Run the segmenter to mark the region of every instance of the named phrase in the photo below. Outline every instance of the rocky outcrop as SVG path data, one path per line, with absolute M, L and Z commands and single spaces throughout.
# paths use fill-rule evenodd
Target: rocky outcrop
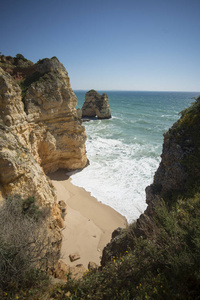
M 128 242 L 129 242 L 126 235 L 125 230 L 119 227 L 115 230 L 114 230 L 112 234 L 110 243 L 107 244 L 106 247 L 104 247 L 102 254 L 101 265 L 104 266 L 105 266 L 107 262 L 108 262 L 114 257 L 120 257 L 120 254 L 125 252 L 127 249 Z
M 85 101 L 82 108 L 82 117 L 93 117 L 97 116 L 99 120 L 100 119 L 107 119 L 111 118 L 111 112 L 110 107 L 108 101 L 108 97 L 106 93 L 105 93 L 101 95 L 97 92 L 95 90 L 91 90 L 87 92 L 85 96 Z
M 83 277 L 87 272 L 86 268 L 81 264 L 77 264 L 76 266 L 69 266 L 65 264 L 65 262 L 60 259 L 57 264 L 55 268 L 54 277 L 62 280 L 62 283 L 68 281 L 68 278 L 75 279 L 79 279 Z
M 11 83 L 12 78 L 4 73 L 4 77 L 7 76 L 4 86 L 1 90 L 2 97 L 6 98 L 3 94 L 8 93 L 9 87 L 6 89 L 7 81 L 12 87 L 12 92 L 9 96 L 9 101 L 0 103 L 1 109 L 1 116 L 6 126 L 14 126 L 22 143 L 25 143 L 37 161 L 43 168 L 46 174 L 52 172 L 59 168 L 74 169 L 86 167 L 87 161 L 85 145 L 86 136 L 85 129 L 82 125 L 80 120 L 77 115 L 75 107 L 77 103 L 77 99 L 71 88 L 67 71 L 59 61 L 55 58 L 41 60 L 35 65 L 25 69 L 23 73 L 24 78 L 20 85 L 22 89 L 22 93 L 23 99 L 21 99 L 21 91 L 17 83 Z
M 46 59 L 39 61 L 36 65 L 36 74 L 41 74 L 38 80 L 32 83 L 27 89 L 23 100 L 28 118 L 29 122 L 37 123 L 39 126 L 38 130 L 34 130 L 31 137 L 32 148 L 36 148 L 36 152 L 37 159 L 47 174 L 60 168 L 73 169 L 80 169 L 86 166 L 87 160 L 85 146 L 86 136 L 85 129 L 77 115 L 75 107 L 77 103 L 77 99 L 70 86 L 68 74 L 62 64 L 55 57 L 50 60 Z
M 153 184 L 146 188 L 146 200 L 147 204 L 151 203 L 157 195 L 158 196 L 164 198 L 170 198 L 174 194 L 179 193 L 185 190 L 188 177 L 187 170 L 181 162 L 187 154 L 183 146 L 179 142 L 175 136 L 174 131 L 177 125 L 174 125 L 173 129 L 165 135 L 164 140 L 162 155 L 161 154 L 162 159 L 158 169 L 155 174 Z M 189 141 L 188 146 L 189 146 L 190 142 Z
M 151 204 L 155 198 L 162 198 L 169 203 L 174 201 L 179 197 L 191 195 L 197 191 L 197 187 L 200 186 L 200 172 L 199 168 L 200 164 L 200 156 L 199 152 L 200 142 L 200 138 L 199 134 L 200 128 L 200 96 L 193 105 L 187 109 L 181 112 L 182 116 L 172 127 L 168 132 L 164 134 L 164 138 L 163 149 L 161 157 L 161 162 L 158 169 L 155 174 L 153 184 L 146 188 L 146 200 L 148 204 Z
M 59 255 L 62 240 L 60 230 L 63 225 L 63 217 L 65 208 L 57 203 L 57 199 L 56 192 L 50 180 L 45 174 L 52 172 L 60 168 L 64 168 L 69 170 L 86 167 L 87 161 L 85 146 L 86 134 L 75 108 L 77 99 L 72 90 L 70 84 L 68 74 L 62 64 L 55 58 L 42 60 L 35 64 L 29 64 L 21 69 L 21 75 L 23 79 L 19 85 L 13 74 L 9 74 L 0 67 L 0 192 L 1 202 L 7 196 L 19 194 L 24 198 L 34 195 L 38 203 L 42 206 L 47 206 L 51 211 L 51 216 L 48 221 L 49 227 L 49 231 L 53 235 L 52 244 L 55 252 Z

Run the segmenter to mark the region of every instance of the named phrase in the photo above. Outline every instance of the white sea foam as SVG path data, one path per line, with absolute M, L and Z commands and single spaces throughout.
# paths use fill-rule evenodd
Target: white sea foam
M 149 151 L 153 151 L 151 144 L 142 146 L 136 143 L 129 145 L 117 140 L 101 138 L 102 137 L 93 137 L 91 140 L 89 137 L 87 144 L 87 154 L 91 164 L 81 172 L 72 176 L 72 183 L 79 186 L 83 187 L 100 201 L 105 204 L 109 205 L 127 218 L 128 222 L 130 222 L 138 218 L 140 214 L 146 209 L 145 197 L 145 187 L 151 183 L 153 175 L 159 163 L 157 158 L 148 156 Z

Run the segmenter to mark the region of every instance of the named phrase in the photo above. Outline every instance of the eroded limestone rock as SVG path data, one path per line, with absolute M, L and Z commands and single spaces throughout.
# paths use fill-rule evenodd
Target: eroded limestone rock
M 81 264 L 78 264 L 75 266 L 70 267 L 69 265 L 66 265 L 64 261 L 60 259 L 57 264 L 55 268 L 55 270 L 54 274 L 55 278 L 58 278 L 67 283 L 68 277 L 70 274 L 70 278 L 75 279 L 79 279 L 83 277 L 83 276 L 87 271 L 85 267 Z M 66 296 L 70 296 L 70 294 L 66 294 Z
M 71 88 L 69 80 L 68 74 L 63 65 L 55 57 L 51 59 L 45 59 L 34 65 L 30 64 L 21 69 L 21 89 L 13 74 L 9 74 L 0 67 L 0 202 L 7 196 L 19 194 L 24 198 L 31 196 L 35 196 L 36 202 L 50 209 L 51 213 L 47 221 L 52 243 L 52 250 L 57 258 L 59 258 L 62 238 L 60 230 L 64 225 L 63 219 L 66 209 L 63 205 L 58 205 L 56 192 L 50 180 L 45 174 L 52 172 L 60 168 L 73 169 L 81 169 L 87 164 L 87 160 L 85 146 L 86 134 L 75 108 L 77 101 L 76 97 Z M 50 257 L 48 268 L 53 268 Z
M 85 129 L 82 125 L 81 121 L 78 117 L 75 107 L 77 103 L 77 99 L 71 88 L 68 74 L 63 65 L 55 58 L 50 59 L 45 59 L 37 63 L 35 67 L 38 72 L 42 72 L 42 75 L 38 81 L 34 81 L 28 88 L 26 92 L 23 100 L 25 104 L 25 108 L 29 122 L 33 122 L 38 125 L 32 133 L 31 137 L 32 149 L 34 149 L 36 158 L 47 174 L 48 173 L 53 172 L 60 168 L 73 169 L 80 169 L 86 166 L 87 161 L 85 145 L 86 137 Z
M 108 101 L 108 97 L 106 93 L 105 93 L 101 95 L 97 92 L 95 90 L 91 90 L 87 92 L 85 96 L 85 101 L 82 108 L 82 117 L 93 117 L 97 116 L 99 120 L 100 119 L 107 119 L 111 118 L 111 112 L 110 107 Z

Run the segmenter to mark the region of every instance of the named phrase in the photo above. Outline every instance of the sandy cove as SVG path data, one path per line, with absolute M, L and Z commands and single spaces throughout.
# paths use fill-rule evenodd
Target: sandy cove
M 83 264 L 86 269 L 90 261 L 94 262 L 98 265 L 100 265 L 100 260 L 103 249 L 110 240 L 112 232 L 118 227 L 126 228 L 127 223 L 126 218 L 110 207 L 99 202 L 86 191 L 82 188 L 73 185 L 65 170 L 59 170 L 49 175 L 49 176 L 57 191 L 58 201 L 63 200 L 67 203 L 67 214 L 65 217 L 65 226 L 62 231 L 63 237 L 61 252 L 61 256 L 65 263 L 71 266 L 75 266 L 78 264 Z M 78 252 L 81 258 L 73 262 L 70 261 L 69 254 L 77 253 Z

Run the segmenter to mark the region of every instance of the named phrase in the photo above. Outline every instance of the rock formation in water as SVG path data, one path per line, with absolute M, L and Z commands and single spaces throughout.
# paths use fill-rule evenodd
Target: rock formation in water
M 137 220 L 133 231 L 135 237 L 146 237 L 146 231 L 153 232 L 151 218 L 154 218 L 155 210 L 155 206 L 159 203 L 164 200 L 169 208 L 180 198 L 186 199 L 192 197 L 197 193 L 199 193 L 200 185 L 200 134 L 200 97 L 198 97 L 193 105 L 181 113 L 181 117 L 164 136 L 163 150 L 159 167 L 155 174 L 153 183 L 146 188 L 146 201 L 148 205 L 147 209 Z M 120 228 L 113 232 L 112 241 L 104 248 L 102 260 L 102 265 L 104 265 L 114 256 L 118 256 L 126 251 L 130 242 L 128 235 L 124 230 Z
M 87 161 L 85 146 L 86 136 L 85 130 L 77 114 L 75 107 L 77 103 L 77 99 L 70 86 L 68 74 L 63 65 L 62 65 L 55 56 L 51 59 L 44 59 L 35 64 L 29 63 L 25 65 L 14 64 L 15 59 L 8 58 L 0 56 L 0 90 L 0 195 L 1 201 L 8 196 L 19 194 L 24 198 L 34 195 L 39 204 L 50 208 L 53 216 L 49 220 L 49 226 L 54 237 L 54 250 L 59 253 L 61 242 L 61 235 L 59 227 L 63 223 L 61 219 L 61 211 L 57 202 L 56 192 L 46 174 L 54 171 L 60 168 L 64 168 L 69 170 L 85 168 Z
M 106 93 L 104 93 L 101 95 L 97 92 L 95 90 L 91 90 L 87 92 L 85 96 L 85 101 L 82 108 L 82 117 L 93 117 L 97 116 L 99 120 L 100 119 L 107 119 L 111 118 L 111 112 L 110 107 L 108 101 L 108 97 Z

